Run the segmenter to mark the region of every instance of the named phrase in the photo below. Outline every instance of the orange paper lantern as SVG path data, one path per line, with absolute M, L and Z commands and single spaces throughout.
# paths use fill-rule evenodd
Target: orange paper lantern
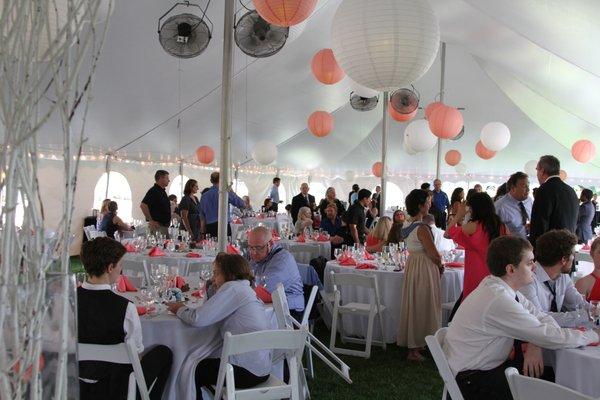
M 263 19 L 272 24 L 279 26 L 287 27 L 298 24 L 308 18 L 314 10 L 318 0 L 253 0 L 253 3 L 257 12 Z
M 399 122 L 406 122 L 412 120 L 416 115 L 418 111 L 418 108 L 414 108 L 416 109 L 411 113 L 407 114 L 400 113 L 394 109 L 391 105 L 392 104 L 388 104 L 388 114 L 395 120 Z
M 196 156 L 198 161 L 202 164 L 209 164 L 213 162 L 214 158 L 214 152 L 212 148 L 208 146 L 200 146 L 196 151 Z
M 566 180 L 568 176 L 566 172 L 567 171 L 561 170 L 559 171 L 559 175 L 561 179 L 561 180 L 565 181 Z
M 460 163 L 462 157 L 460 152 L 456 150 L 449 150 L 445 155 L 445 160 L 447 164 L 451 166 L 455 166 Z
M 432 110 L 428 120 L 430 129 L 433 134 L 439 138 L 444 139 L 451 139 L 457 136 L 461 131 L 463 124 L 463 118 L 461 113 L 456 108 L 445 106 L 437 106 Z
M 445 104 L 441 102 L 433 102 L 426 106 L 426 107 L 424 111 L 425 115 L 425 119 L 428 120 L 430 116 L 433 111 L 434 110 L 441 106 L 445 106 Z
M 345 73 L 340 66 L 339 66 L 331 49 L 323 49 L 314 54 L 311 64 L 311 68 L 316 79 L 322 83 L 330 85 L 338 82 L 345 77 Z
M 497 152 L 489 150 L 483 145 L 481 141 L 478 141 L 475 149 L 478 156 L 483 159 L 486 160 L 493 158 L 496 154 Z
M 329 134 L 333 130 L 334 126 L 334 121 L 333 116 L 329 113 L 325 111 L 315 111 L 309 116 L 308 121 L 308 128 L 312 134 L 318 137 L 323 137 Z
M 596 150 L 595 146 L 591 141 L 587 140 L 577 140 L 573 145 L 571 149 L 571 154 L 575 160 L 581 163 L 586 163 L 593 159 L 596 154 Z
M 382 162 L 375 162 L 372 166 L 372 171 L 373 175 L 377 177 L 381 177 L 383 172 L 383 166 Z

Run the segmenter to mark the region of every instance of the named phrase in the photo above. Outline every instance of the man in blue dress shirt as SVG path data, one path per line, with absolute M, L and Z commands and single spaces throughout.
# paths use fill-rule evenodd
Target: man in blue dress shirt
M 219 183 L 219 172 L 214 171 L 210 177 L 210 182 L 212 183 L 212 187 L 202 194 L 200 202 L 201 218 L 204 223 L 203 233 L 209 234 L 212 236 L 217 236 L 218 232 L 218 209 L 219 191 L 218 187 Z M 239 208 L 245 207 L 244 201 L 231 190 L 229 190 L 228 195 L 229 204 Z M 228 223 L 227 230 L 227 235 L 231 237 L 231 229 Z M 230 215 L 228 209 L 228 222 L 230 221 Z
M 512 174 L 507 182 L 507 187 L 508 193 L 495 202 L 496 213 L 501 220 L 506 226 L 512 235 L 527 238 L 529 226 L 528 226 L 531 216 L 533 201 L 529 196 L 529 182 L 528 175 L 522 172 L 517 172 Z
M 442 183 L 440 179 L 435 179 L 433 182 L 434 188 L 433 192 L 432 205 L 432 210 L 431 210 L 435 217 L 436 222 L 436 226 L 444 230 L 446 229 L 447 215 L 447 211 L 450 206 L 450 203 L 447 194 L 441 190 Z
M 273 185 L 270 192 L 269 198 L 272 200 L 273 204 L 272 208 L 276 213 L 278 210 L 278 205 L 281 201 L 279 195 L 278 188 L 280 184 L 281 181 L 279 177 L 275 177 L 274 179 L 273 177 Z

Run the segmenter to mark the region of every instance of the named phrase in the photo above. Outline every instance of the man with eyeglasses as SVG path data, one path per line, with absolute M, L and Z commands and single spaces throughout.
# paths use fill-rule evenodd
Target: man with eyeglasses
M 272 240 L 271 231 L 263 226 L 257 226 L 248 233 L 248 245 L 250 264 L 255 276 L 257 286 L 262 285 L 270 294 L 274 291 L 279 283 L 283 283 L 291 315 L 299 321 L 301 320 L 303 311 L 305 306 L 304 302 L 303 285 L 296 262 L 292 255 L 288 250 L 284 249 L 278 244 L 274 244 Z

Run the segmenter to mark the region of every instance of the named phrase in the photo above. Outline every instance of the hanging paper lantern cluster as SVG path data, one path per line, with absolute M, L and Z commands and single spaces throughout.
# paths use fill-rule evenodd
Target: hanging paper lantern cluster
M 314 10 L 318 0 L 252 0 L 255 8 L 259 15 L 265 20 L 271 24 L 279 26 L 289 27 L 300 23 L 308 18 Z
M 586 163 L 590 161 L 594 158 L 596 154 L 596 150 L 595 146 L 591 141 L 587 140 L 578 140 L 572 145 L 571 152 L 572 155 L 575 160 L 581 163 Z
M 196 151 L 196 157 L 199 163 L 207 165 L 212 163 L 214 159 L 214 152 L 212 148 L 208 146 L 200 146 Z
M 482 143 L 488 150 L 496 152 L 502 150 L 509 144 L 511 136 L 509 129 L 506 125 L 500 122 L 490 122 L 483 127 L 481 133 L 480 138 Z
M 440 139 L 451 139 L 455 137 L 460 133 L 463 126 L 463 119 L 462 115 L 458 109 L 441 104 L 442 105 L 435 106 L 431 111 L 428 119 L 431 132 Z
M 345 72 L 357 83 L 379 91 L 389 91 L 412 84 L 427 72 L 435 59 L 438 50 L 440 37 L 438 21 L 432 8 L 427 1 L 401 0 L 344 0 L 339 6 L 333 18 L 331 34 L 333 51 L 338 62 Z
M 334 121 L 333 116 L 329 113 L 325 111 L 314 111 L 309 117 L 307 122 L 308 128 L 312 134 L 318 137 L 322 137 L 326 136 L 333 130 L 334 126 Z
M 372 172 L 375 177 L 381 177 L 383 173 L 383 166 L 382 162 L 375 162 L 372 166 Z
M 399 122 L 406 122 L 412 120 L 416 115 L 418 111 L 418 107 L 412 112 L 408 114 L 399 113 L 399 112 L 394 109 L 391 105 L 391 103 L 389 103 L 387 108 L 388 112 L 389 115 L 395 120 Z
M 317 80 L 328 85 L 334 84 L 342 80 L 345 76 L 345 74 L 338 64 L 331 49 L 322 49 L 315 54 L 312 59 L 311 66 L 312 71 Z
M 488 149 L 483 145 L 481 141 L 478 141 L 475 148 L 476 154 L 481 158 L 485 160 L 491 159 L 492 158 L 496 155 L 496 151 L 492 151 Z
M 259 164 L 264 165 L 268 165 L 275 161 L 277 154 L 277 149 L 276 145 L 269 141 L 258 141 L 254 146 L 252 152 L 252 158 Z
M 422 152 L 427 151 L 434 147 L 437 142 L 437 138 L 432 133 L 429 129 L 427 121 L 420 119 L 411 122 L 405 129 L 404 138 L 407 147 L 417 152 Z
M 427 105 L 425 109 L 424 108 L 425 118 L 427 120 L 429 120 L 430 117 L 432 112 L 436 109 L 441 106 L 445 106 L 445 104 L 441 102 L 437 101 L 439 102 L 433 102 Z
M 527 175 L 531 176 L 535 176 L 537 173 L 537 167 L 538 161 L 534 160 L 529 160 L 524 166 L 524 170 Z
M 459 164 L 461 160 L 462 156 L 460 152 L 456 150 L 449 150 L 445 155 L 445 160 L 447 164 L 451 166 L 455 166 Z

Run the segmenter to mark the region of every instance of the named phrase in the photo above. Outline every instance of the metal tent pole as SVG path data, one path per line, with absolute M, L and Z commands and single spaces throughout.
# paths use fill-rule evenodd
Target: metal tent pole
M 445 74 L 445 67 L 446 47 L 446 43 L 441 41 L 441 53 L 440 57 L 441 63 L 440 91 L 440 102 L 444 102 L 444 96 Z M 441 139 L 438 138 L 437 143 L 437 148 L 436 171 L 436 179 L 440 179 L 441 154 L 442 149 L 441 148 L 442 144 Z
M 382 128 L 382 157 L 381 155 L 382 169 L 381 182 L 380 205 L 379 216 L 383 216 L 386 207 L 385 203 L 385 199 L 387 176 L 387 151 L 388 129 L 388 111 L 387 109 L 389 105 L 389 92 L 384 92 Z

